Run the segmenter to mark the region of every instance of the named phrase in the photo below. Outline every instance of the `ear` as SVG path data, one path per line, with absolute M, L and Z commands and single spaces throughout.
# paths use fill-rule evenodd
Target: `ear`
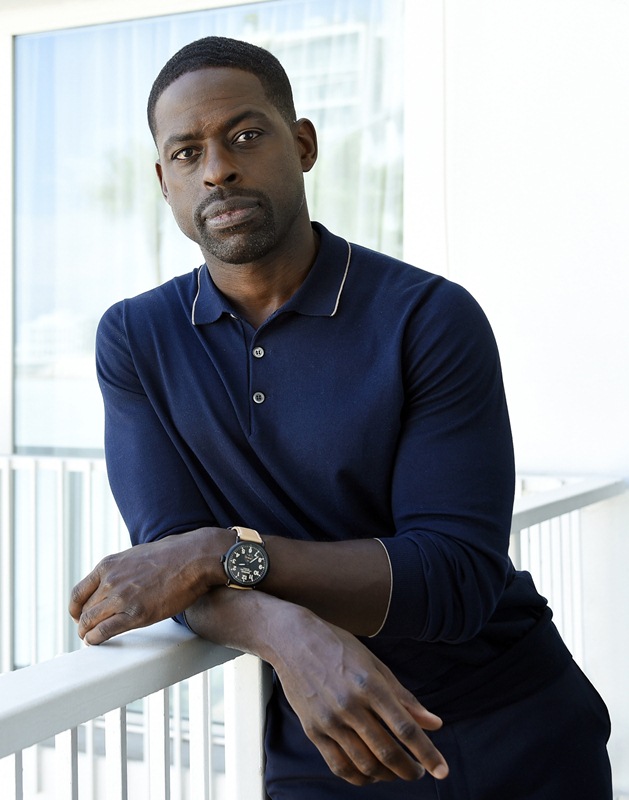
M 318 147 L 316 131 L 312 122 L 304 117 L 295 122 L 294 126 L 296 146 L 301 162 L 303 172 L 309 172 L 316 162 L 318 154 Z
M 159 159 L 155 164 L 155 168 L 160 185 L 162 193 L 167 203 L 169 203 L 169 195 L 167 185 L 165 179 L 163 175 L 162 167 Z

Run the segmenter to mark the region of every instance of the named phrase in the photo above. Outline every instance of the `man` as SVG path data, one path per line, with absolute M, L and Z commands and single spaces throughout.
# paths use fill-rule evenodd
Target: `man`
M 204 638 L 257 654 L 273 666 L 276 678 L 267 724 L 267 789 L 271 798 L 469 798 L 473 800 L 594 800 L 612 796 L 606 750 L 609 722 L 604 704 L 569 657 L 528 574 L 515 572 L 507 556 L 514 479 L 511 438 L 496 347 L 484 315 L 464 290 L 436 276 L 347 242 L 309 220 L 302 178 L 318 158 L 312 122 L 296 118 L 289 82 L 274 56 L 246 43 L 211 36 L 185 47 L 164 66 L 149 97 L 149 121 L 158 151 L 157 176 L 180 229 L 200 246 L 205 262 L 200 269 L 108 310 L 99 326 L 96 361 L 106 409 L 106 451 L 110 482 L 136 547 L 106 559 L 74 589 L 70 610 L 86 643 L 98 644 L 123 631 L 174 616 Z

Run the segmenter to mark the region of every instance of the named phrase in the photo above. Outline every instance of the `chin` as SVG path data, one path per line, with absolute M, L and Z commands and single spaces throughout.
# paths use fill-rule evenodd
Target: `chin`
M 230 234 L 223 240 L 218 240 L 204 235 L 200 244 L 202 250 L 222 262 L 236 265 L 250 263 L 263 258 L 274 248 L 276 243 L 274 230 L 270 229 L 253 234 Z

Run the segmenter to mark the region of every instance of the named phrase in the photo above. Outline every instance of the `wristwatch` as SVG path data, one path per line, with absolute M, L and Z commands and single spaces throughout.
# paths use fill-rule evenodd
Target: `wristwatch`
M 269 557 L 259 533 L 255 529 L 237 526 L 233 526 L 229 529 L 236 531 L 236 542 L 221 558 L 227 577 L 227 586 L 239 589 L 252 589 L 261 583 L 268 573 L 270 564 Z

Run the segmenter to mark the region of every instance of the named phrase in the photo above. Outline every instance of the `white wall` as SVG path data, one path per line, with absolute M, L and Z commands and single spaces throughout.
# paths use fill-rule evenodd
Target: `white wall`
M 443 105 L 442 123 L 445 223 L 444 272 L 470 289 L 484 307 L 495 330 L 501 352 L 520 472 L 629 475 L 629 2 L 599 0 L 444 0 L 441 25 Z M 610 746 L 616 788 L 629 791 L 629 706 L 626 677 L 629 654 L 627 563 L 629 556 L 629 500 L 627 495 L 611 503 L 591 507 L 583 516 L 584 668 L 611 707 L 613 730 Z
M 488 312 L 500 346 L 514 430 L 518 466 L 522 471 L 629 475 L 629 3 L 608 0 L 444 0 L 445 156 L 448 275 L 470 289 Z

